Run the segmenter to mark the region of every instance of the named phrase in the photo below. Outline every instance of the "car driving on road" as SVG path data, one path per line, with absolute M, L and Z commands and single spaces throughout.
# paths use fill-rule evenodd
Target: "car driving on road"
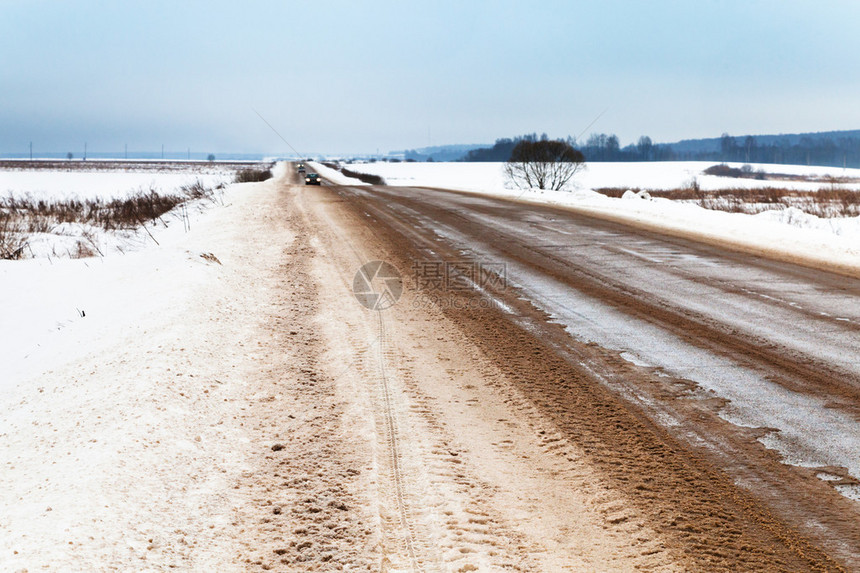
M 321 180 L 319 174 L 315 173 L 309 173 L 305 178 L 305 185 L 321 185 Z

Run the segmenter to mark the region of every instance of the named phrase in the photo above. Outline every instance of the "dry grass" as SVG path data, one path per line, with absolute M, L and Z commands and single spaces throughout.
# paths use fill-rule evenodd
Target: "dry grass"
M 15 260 L 23 258 L 24 252 L 27 245 L 27 235 L 21 225 L 13 216 L 0 210 L 0 259 Z
M 100 199 L 36 200 L 29 196 L 9 196 L 0 200 L 0 209 L 7 215 L 25 224 L 28 232 L 49 232 L 54 225 L 65 223 L 77 223 L 90 225 L 107 230 L 130 229 L 138 226 L 144 222 L 158 218 L 185 200 L 183 196 L 176 194 L 165 195 L 153 190 L 139 192 L 127 198 L 106 200 Z
M 100 198 L 83 200 L 77 199 L 55 200 L 34 199 L 30 196 L 8 196 L 0 199 L 0 259 L 22 259 L 30 236 L 37 233 L 53 233 L 58 226 L 65 224 L 78 224 L 107 231 L 133 230 L 161 217 L 179 205 L 191 200 L 214 198 L 214 190 L 197 180 L 180 188 L 177 193 L 163 194 L 157 188 L 141 189 L 127 198 L 106 200 Z M 74 257 L 99 255 L 95 240 L 85 232 L 83 238 L 90 240 L 78 241 L 78 252 L 69 254 Z
M 709 191 L 702 190 L 696 185 L 690 185 L 682 188 L 667 190 L 647 190 L 652 197 L 658 197 L 685 202 L 692 202 L 706 209 L 752 214 L 789 207 L 794 207 L 813 215 L 824 218 L 860 216 L 860 191 L 835 187 L 823 188 L 816 191 L 806 191 L 772 187 L 754 189 L 742 188 L 734 188 Z M 611 197 L 621 197 L 628 188 L 600 188 L 595 191 Z

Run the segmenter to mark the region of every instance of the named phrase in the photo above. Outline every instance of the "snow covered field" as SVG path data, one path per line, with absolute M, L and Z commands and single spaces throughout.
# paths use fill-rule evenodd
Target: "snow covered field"
M 235 169 L 220 168 L 216 165 L 205 169 L 173 172 L 84 170 L 78 169 L 67 171 L 29 170 L 0 170 L 0 197 L 13 196 L 30 196 L 36 199 L 51 199 L 55 200 L 77 198 L 82 200 L 100 198 L 105 199 L 122 198 L 141 190 L 147 191 L 154 189 L 164 192 L 171 192 L 185 185 L 199 180 L 204 184 L 211 187 L 232 181 Z
M 775 181 L 721 177 L 703 174 L 704 169 L 713 166 L 716 162 L 606 162 L 586 164 L 586 170 L 575 177 L 575 190 L 622 187 L 648 190 L 680 188 L 690 184 L 695 179 L 703 190 L 712 190 L 739 187 L 749 188 L 780 187 L 801 190 L 816 190 L 827 185 L 820 182 L 786 181 Z M 474 191 L 500 190 L 506 187 L 502 163 L 377 163 L 347 164 L 348 168 L 354 171 L 381 175 L 389 185 L 408 186 L 431 186 Z M 809 166 L 751 164 L 754 170 L 762 169 L 767 172 L 791 175 L 804 175 L 822 177 L 833 177 L 860 178 L 860 169 L 847 169 Z M 860 183 L 853 183 L 842 187 L 860 190 Z M 740 169 L 742 164 L 729 164 Z
M 701 171 L 715 164 L 711 162 L 650 162 L 646 163 L 589 163 L 584 173 L 577 175 L 573 191 L 569 192 L 512 189 L 506 184 L 502 163 L 368 163 L 347 165 L 350 170 L 383 176 L 389 185 L 435 187 L 487 194 L 525 201 L 534 201 L 560 205 L 605 217 L 621 219 L 672 232 L 723 242 L 744 250 L 765 253 L 787 260 L 818 263 L 853 274 L 860 274 L 860 217 L 844 218 L 820 218 L 793 208 L 769 211 L 755 215 L 707 210 L 696 205 L 658 198 L 644 198 L 629 194 L 624 198 L 610 198 L 592 190 L 607 187 L 650 189 L 667 189 L 683 187 L 695 179 L 704 190 L 740 187 L 789 187 L 801 190 L 816 190 L 827 186 L 821 183 L 794 181 L 764 181 L 703 175 Z M 860 177 L 860 170 L 786 165 L 752 165 L 756 169 L 787 174 L 826 177 Z M 326 178 L 345 184 L 362 184 L 324 166 L 313 164 Z M 848 184 L 840 187 L 860 191 L 860 184 Z

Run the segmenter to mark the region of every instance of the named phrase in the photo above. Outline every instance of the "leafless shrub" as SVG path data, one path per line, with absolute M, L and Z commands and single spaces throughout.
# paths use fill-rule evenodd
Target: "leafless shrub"
M 204 184 L 200 179 L 196 179 L 193 183 L 184 184 L 180 189 L 180 193 L 190 200 L 193 200 L 207 198 L 211 198 L 213 192 L 212 188 Z
M 542 140 L 537 141 L 529 140 L 521 140 L 514 148 L 508 161 L 505 165 L 505 173 L 507 177 L 513 184 L 522 189 L 528 189 L 535 188 L 540 189 L 561 190 L 565 188 L 571 180 L 585 165 L 585 158 L 582 153 L 564 141 Z
M 719 164 L 707 168 L 702 172 L 705 174 L 725 177 L 780 181 L 791 181 L 821 183 L 827 183 L 832 185 L 858 183 L 860 179 L 848 177 L 838 177 L 831 175 L 810 175 L 767 172 L 762 169 L 754 170 L 751 165 L 746 164 L 739 168 L 733 168 L 726 164 Z
M 726 177 L 734 177 L 738 178 L 745 177 L 746 173 L 740 169 L 736 168 L 733 168 L 726 164 L 719 164 L 706 168 L 703 172 L 703 174 Z

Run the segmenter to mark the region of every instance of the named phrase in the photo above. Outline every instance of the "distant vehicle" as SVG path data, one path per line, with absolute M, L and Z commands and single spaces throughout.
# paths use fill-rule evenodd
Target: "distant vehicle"
M 305 185 L 321 185 L 320 175 L 316 173 L 311 173 L 306 176 L 305 181 Z
M 298 163 L 297 168 L 298 172 L 300 173 L 304 173 L 306 170 L 304 163 Z

